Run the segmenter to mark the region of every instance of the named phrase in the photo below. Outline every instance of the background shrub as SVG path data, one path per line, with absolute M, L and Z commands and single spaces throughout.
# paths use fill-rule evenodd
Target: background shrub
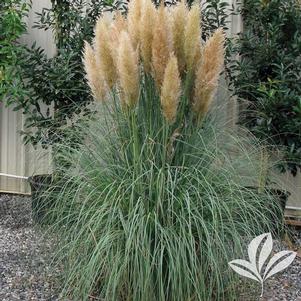
M 30 7 L 28 1 L 18 0 L 3 0 L 0 4 L 0 42 L 1 46 L 0 51 L 0 101 L 6 101 L 7 104 L 11 103 L 12 99 L 23 99 L 26 95 L 24 88 L 23 78 L 21 77 L 20 70 L 23 63 L 22 59 L 22 55 L 25 51 L 25 47 L 20 44 L 18 40 L 26 31 L 26 25 L 24 22 L 24 18 L 27 14 Z
M 288 170 L 295 176 L 301 165 L 301 91 L 300 83 L 301 65 L 301 12 L 300 1 L 292 0 L 285 1 L 281 0 L 245 0 L 242 9 L 242 13 L 244 24 L 244 29 L 239 42 L 239 52 L 242 60 L 237 64 L 238 75 L 234 81 L 236 93 L 240 98 L 247 101 L 247 108 L 243 108 L 242 121 L 254 134 L 285 151 L 285 159 L 288 163 L 280 165 L 282 171 Z
M 81 118 L 91 113 L 88 105 L 91 100 L 82 65 L 82 55 L 84 40 L 91 40 L 93 36 L 93 28 L 97 18 L 105 10 L 113 10 L 122 5 L 118 2 L 113 4 L 102 1 L 72 1 L 66 0 L 58 1 L 52 0 L 51 8 L 45 8 L 38 15 L 39 19 L 34 27 L 44 30 L 51 30 L 54 35 L 57 50 L 54 57 L 47 57 L 45 50 L 33 44 L 31 48 L 27 48 L 26 53 L 17 56 L 19 61 L 21 58 L 21 70 L 18 71 L 23 82 L 23 90 L 27 92 L 25 97 L 21 98 L 14 94 L 8 101 L 16 110 L 22 110 L 26 117 L 25 122 L 25 129 L 23 133 L 25 143 L 30 143 L 34 145 L 41 143 L 45 148 L 67 138 L 64 132 L 67 127 L 74 127 Z M 74 137 L 68 137 L 70 143 L 78 139 Z

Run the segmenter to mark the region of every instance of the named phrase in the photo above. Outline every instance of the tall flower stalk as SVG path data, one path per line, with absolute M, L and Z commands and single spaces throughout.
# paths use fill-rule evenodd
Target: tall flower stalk
M 91 47 L 86 47 L 85 58 L 84 62 L 86 67 L 88 81 L 94 96 L 98 95 L 96 87 L 101 74 L 110 90 L 109 94 L 117 94 L 125 116 L 131 116 L 131 124 L 136 124 L 143 119 L 145 123 L 149 125 L 147 131 L 142 133 L 140 128 L 140 135 L 159 139 L 161 132 L 165 138 L 162 142 L 167 150 L 176 129 L 179 134 L 192 134 L 206 116 L 211 106 L 216 90 L 217 83 L 223 66 L 224 58 L 224 35 L 221 29 L 217 30 L 207 42 L 201 41 L 200 6 L 194 5 L 190 10 L 183 1 L 174 7 L 170 8 L 161 5 L 157 7 L 149 0 L 134 0 L 130 3 L 127 19 L 117 14 L 110 23 L 100 18 L 96 26 L 95 47 L 95 59 L 86 59 L 93 56 Z M 96 66 L 92 66 L 92 61 L 96 61 Z M 135 136 L 139 136 L 136 132 Z
M 64 293 L 65 299 L 88 300 L 90 295 L 100 300 L 115 301 L 135 300 L 140 301 L 233 301 L 239 299 L 236 292 L 237 278 L 228 268 L 228 262 L 241 254 L 243 240 L 270 231 L 277 220 L 276 209 L 272 196 L 261 190 L 247 189 L 249 183 L 255 183 L 259 173 L 256 141 L 249 142 L 249 135 L 233 136 L 224 127 L 217 126 L 209 113 L 223 65 L 224 35 L 220 28 L 206 41 L 201 41 L 200 16 L 199 7 L 194 6 L 189 10 L 184 2 L 175 7 L 154 6 L 150 0 L 133 0 L 130 5 L 127 19 L 117 14 L 109 24 L 99 19 L 93 46 L 86 45 L 84 60 L 89 84 L 96 100 L 102 100 L 97 117 L 82 128 L 81 135 L 86 138 L 84 144 L 70 151 L 70 146 L 62 146 L 64 158 L 69 164 L 61 169 L 62 179 L 50 194 L 50 199 L 56 199 L 53 215 L 55 228 L 62 238 L 62 248 L 59 254 L 66 271 Z

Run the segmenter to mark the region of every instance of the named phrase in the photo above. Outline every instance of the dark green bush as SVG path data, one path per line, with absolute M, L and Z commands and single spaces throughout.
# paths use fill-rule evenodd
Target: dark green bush
M 22 61 L 21 79 L 26 83 L 23 87 L 28 93 L 26 98 L 14 97 L 14 94 L 8 102 L 13 105 L 15 110 L 22 110 L 26 115 L 24 135 L 24 141 L 35 145 L 40 142 L 44 148 L 54 145 L 67 138 L 65 131 L 67 127 L 74 127 L 81 118 L 91 112 L 88 106 L 91 101 L 82 66 L 82 53 L 84 40 L 90 41 L 93 36 L 93 28 L 97 18 L 104 10 L 117 9 L 123 5 L 119 2 L 112 4 L 101 0 L 88 2 L 83 0 L 77 1 L 66 0 L 60 1 L 52 0 L 52 8 L 44 8 L 38 17 L 35 27 L 42 30 L 51 30 L 54 34 L 57 51 L 54 57 L 47 57 L 46 51 L 35 44 L 19 57 Z M 76 136 L 68 138 L 70 142 L 78 140 Z
M 23 18 L 27 15 L 30 6 L 27 1 L 21 0 L 2 0 L 0 4 L 0 102 L 5 98 L 8 103 L 10 98 L 23 98 L 26 94 L 23 88 L 23 83 L 22 78 L 20 75 L 20 68 L 22 61 L 20 58 L 25 49 L 18 41 L 21 36 L 26 32 L 26 25 Z
M 16 100 L 17 105 L 16 109 L 22 109 L 26 115 L 26 119 L 24 137 L 26 143 L 30 142 L 34 145 L 41 142 L 44 147 L 55 144 L 65 138 L 64 131 L 67 126 L 74 126 L 72 118 L 81 113 L 88 114 L 89 110 L 87 107 L 91 100 L 85 80 L 81 60 L 82 51 L 84 38 L 88 40 L 93 36 L 93 26 L 103 6 L 101 2 L 91 2 L 84 14 L 85 1 L 52 1 L 52 6 L 49 10 L 45 8 L 39 15 L 39 21 L 34 26 L 42 30 L 51 29 L 54 34 L 57 51 L 56 55 L 52 58 L 48 58 L 44 49 L 39 48 L 35 44 L 28 51 L 26 58 L 26 62 L 23 66 L 23 77 L 26 78 L 27 88 L 30 92 L 28 99 L 21 103 Z
M 284 151 L 286 163 L 280 166 L 282 171 L 290 171 L 294 176 L 301 167 L 301 88 L 300 84 L 301 64 L 301 10 L 300 1 L 294 0 L 246 0 L 242 9 L 244 24 L 244 31 L 241 36 L 240 45 L 241 62 L 237 64 L 238 75 L 234 82 L 237 95 L 242 99 L 247 101 L 247 107 L 242 114 L 242 122 L 257 136 L 278 147 Z

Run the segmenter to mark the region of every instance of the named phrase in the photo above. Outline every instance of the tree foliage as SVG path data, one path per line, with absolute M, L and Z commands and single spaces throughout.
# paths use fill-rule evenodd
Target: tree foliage
M 89 94 L 82 65 L 82 52 L 85 40 L 90 41 L 93 36 L 93 28 L 97 18 L 104 10 L 115 9 L 120 6 L 120 3 L 106 3 L 102 1 L 92 1 L 88 2 L 83 0 L 75 1 L 68 0 L 58 1 L 52 0 L 51 8 L 44 8 L 41 13 L 37 13 L 38 19 L 34 26 L 41 30 L 49 30 L 53 32 L 56 48 L 56 54 L 52 57 L 48 57 L 46 49 L 39 47 L 35 43 L 20 56 L 22 60 L 20 75 L 23 81 L 23 89 L 26 93 L 26 97 L 10 97 L 9 104 L 13 105 L 15 110 L 22 110 L 26 117 L 25 122 L 24 141 L 34 145 L 41 143 L 45 148 L 67 138 L 65 134 L 66 128 L 75 126 L 82 116 L 90 114 L 89 104 L 92 100 Z M 70 141 L 77 138 L 73 137 Z
M 238 74 L 234 82 L 237 94 L 240 98 L 248 101 L 247 106 L 242 115 L 242 121 L 255 135 L 284 150 L 286 163 L 280 166 L 282 171 L 289 171 L 295 176 L 301 165 L 301 91 L 300 83 L 301 65 L 301 10 L 300 1 L 294 0 L 246 0 L 242 9 L 244 24 L 244 31 L 241 36 L 239 50 L 242 60 L 236 64 Z
M 26 25 L 24 21 L 30 7 L 29 2 L 22 0 L 3 0 L 0 4 L 0 82 L 0 102 L 4 99 L 24 97 L 23 82 L 20 76 L 20 67 L 22 63 L 20 58 L 25 49 L 18 41 L 22 35 L 26 32 Z

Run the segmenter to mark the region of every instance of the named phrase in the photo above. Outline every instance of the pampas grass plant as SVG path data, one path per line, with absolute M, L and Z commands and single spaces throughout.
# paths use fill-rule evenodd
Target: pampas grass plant
M 246 133 L 239 135 L 222 126 L 210 111 L 220 72 L 223 66 L 224 34 L 220 29 L 206 42 L 200 40 L 199 8 L 195 6 L 190 10 L 181 2 L 177 8 L 156 7 L 147 0 L 135 0 L 130 6 L 124 28 L 116 31 L 116 22 L 120 22 L 120 15 L 107 25 L 101 18 L 96 26 L 95 42 L 93 46 L 86 45 L 84 60 L 88 80 L 93 94 L 99 102 L 99 112 L 92 121 L 82 127 L 80 134 L 86 137 L 85 143 L 74 148 L 63 144 L 59 153 L 67 163 L 59 172 L 61 179 L 49 192 L 49 198 L 57 200 L 51 213 L 53 228 L 59 235 L 61 242 L 58 258 L 65 268 L 63 294 L 66 299 L 77 300 L 88 300 L 89 295 L 98 300 L 173 301 L 188 301 L 237 300 L 237 277 L 228 267 L 227 262 L 235 258 L 240 258 L 244 240 L 272 229 L 277 222 L 278 208 L 272 196 L 263 189 L 258 190 L 246 188 L 257 183 L 260 167 L 259 144 Z M 117 50 L 107 52 L 112 42 L 109 38 L 114 31 L 119 43 Z M 147 21 L 140 17 L 151 11 L 153 20 Z M 184 38 L 173 35 L 177 27 L 184 34 Z M 103 92 L 102 87 L 107 87 L 104 99 L 99 99 Z M 153 23 L 152 30 L 145 27 Z M 189 22 L 183 22 L 188 15 Z M 112 70 L 106 74 L 109 65 Z M 101 86 L 99 78 L 104 78 Z

